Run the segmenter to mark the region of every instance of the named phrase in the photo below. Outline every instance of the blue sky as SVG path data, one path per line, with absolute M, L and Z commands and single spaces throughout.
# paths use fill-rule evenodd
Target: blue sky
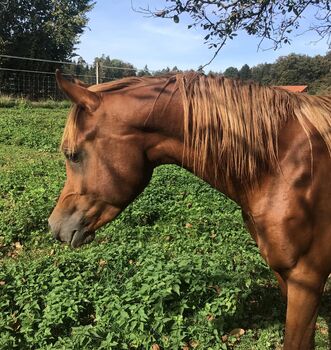
M 94 8 L 88 15 L 90 19 L 86 30 L 80 38 L 80 42 L 77 46 L 76 53 L 84 58 L 89 63 L 93 62 L 94 57 L 104 54 L 133 64 L 136 68 L 141 69 L 147 64 L 149 69 L 154 70 L 176 66 L 180 69 L 195 69 L 209 61 L 212 56 L 212 52 L 203 41 L 204 33 L 197 29 L 186 29 L 189 23 L 188 19 L 182 19 L 177 25 L 173 21 L 159 18 L 148 18 L 141 14 L 133 11 L 131 7 L 131 0 L 97 0 Z M 317 38 L 311 33 L 292 38 L 292 44 L 276 51 L 263 49 L 257 50 L 259 39 L 240 33 L 233 41 L 229 41 L 216 58 L 206 69 L 218 72 L 223 71 L 230 66 L 241 67 L 246 63 L 251 66 L 261 63 L 274 62 L 279 56 L 283 56 L 293 52 L 310 55 L 325 54 L 328 50 L 328 46 L 325 40 L 316 42 Z M 162 8 L 163 0 L 132 0 L 135 7 L 145 7 L 149 4 L 151 9 Z M 264 47 L 268 48 L 271 44 L 265 42 Z M 307 17 L 305 21 L 309 23 L 311 19 Z

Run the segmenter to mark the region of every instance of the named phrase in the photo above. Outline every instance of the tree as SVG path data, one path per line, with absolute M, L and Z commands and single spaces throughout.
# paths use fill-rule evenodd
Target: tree
M 308 90 L 310 94 L 331 94 L 331 56 L 330 52 L 323 56 L 319 55 L 312 57 L 305 55 L 292 54 L 280 57 L 273 63 L 269 63 L 259 64 L 251 68 L 251 79 L 264 85 L 308 85 Z
M 179 70 L 177 66 L 175 66 L 171 69 L 171 73 L 180 73 L 181 72 L 180 68 Z
M 319 37 L 328 39 L 328 43 L 330 46 L 331 32 L 331 7 L 330 0 L 301 0 L 297 1 L 289 0 L 284 1 L 268 0 L 253 0 L 251 1 L 242 0 L 167 0 L 167 4 L 160 10 L 141 9 L 137 10 L 155 17 L 172 18 L 177 24 L 182 14 L 187 14 L 191 17 L 192 21 L 188 28 L 199 26 L 207 33 L 204 38 L 209 47 L 215 50 L 214 59 L 228 39 L 232 39 L 236 36 L 238 31 L 244 31 L 251 35 L 261 38 L 261 42 L 266 39 L 271 40 L 274 48 L 278 48 L 283 44 L 291 43 L 290 33 L 295 29 L 298 29 L 303 23 L 302 19 L 305 13 L 309 11 L 314 11 L 314 18 L 311 22 L 310 27 L 303 29 L 315 31 Z
M 145 67 L 141 70 L 139 70 L 137 75 L 140 76 L 151 76 L 151 74 L 147 65 L 145 65 Z
M 239 72 L 237 68 L 233 67 L 229 67 L 224 71 L 223 75 L 226 77 L 231 78 L 238 78 L 239 76 Z
M 72 62 L 75 64 L 70 65 L 66 65 L 62 67 L 62 71 L 66 74 L 71 75 L 74 77 L 79 79 L 87 83 L 94 83 L 94 82 L 91 78 L 92 75 L 95 75 L 95 69 L 93 72 L 85 60 L 80 56 Z
M 96 57 L 94 61 L 94 68 L 98 62 L 99 66 L 99 72 L 101 81 L 106 81 L 118 79 L 126 77 L 135 76 L 136 74 L 136 70 L 134 66 L 130 63 L 125 62 L 119 59 L 110 59 L 110 57 L 103 54 L 101 57 Z
M 166 75 L 170 73 L 171 71 L 172 70 L 168 67 L 165 68 L 160 70 L 158 70 L 154 71 L 153 74 L 155 76 Z
M 278 58 L 274 64 L 275 68 L 277 83 L 280 85 L 298 85 L 309 84 L 316 80 L 321 78 L 330 72 L 331 65 L 329 60 L 325 57 L 319 55 L 314 57 L 311 57 L 306 55 L 290 54 L 290 55 L 283 57 Z
M 251 71 L 250 67 L 246 64 L 244 65 L 243 65 L 239 72 L 239 78 L 243 80 L 247 80 L 251 79 Z
M 276 80 L 273 78 L 275 77 L 275 73 L 274 64 L 266 63 L 262 63 L 264 64 L 258 64 L 258 65 L 251 68 L 251 79 L 264 85 L 269 85 Z
M 88 21 L 86 14 L 95 4 L 89 0 L 0 0 L 0 54 L 58 60 L 68 60 L 74 56 L 75 46 L 78 42 L 79 35 L 83 33 Z M 17 62 L 15 64 L 17 68 Z

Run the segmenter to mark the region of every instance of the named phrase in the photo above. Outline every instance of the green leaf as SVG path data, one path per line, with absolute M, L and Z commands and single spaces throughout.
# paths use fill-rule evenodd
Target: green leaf
M 178 284 L 174 284 L 176 285 L 172 285 L 174 286 L 172 287 L 174 292 L 178 294 L 179 296 L 180 294 L 180 286 Z

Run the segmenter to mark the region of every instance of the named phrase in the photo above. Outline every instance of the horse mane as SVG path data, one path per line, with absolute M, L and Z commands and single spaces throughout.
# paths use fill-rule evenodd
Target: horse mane
M 253 82 L 243 82 L 239 80 L 228 79 L 221 76 L 207 76 L 192 72 L 178 74 L 155 77 L 130 77 L 107 83 L 90 86 L 90 90 L 96 92 L 109 92 L 155 84 L 166 84 L 170 81 L 175 81 L 173 94 L 178 89 L 183 103 L 184 117 L 184 156 L 193 160 L 192 168 L 197 175 L 204 176 L 206 169 L 207 163 L 216 165 L 214 169 L 214 179 L 222 171 L 221 177 L 234 176 L 248 184 L 257 179 L 260 172 L 273 168 L 278 165 L 278 136 L 289 117 L 297 119 L 309 138 L 311 126 L 315 127 L 325 142 L 331 155 L 331 96 L 312 96 L 305 94 L 292 93 L 281 89 L 263 86 Z M 77 119 L 81 107 L 73 106 L 69 114 L 63 136 L 61 148 L 67 152 L 75 153 L 77 134 Z
M 216 180 L 219 175 L 225 178 L 234 177 L 244 183 L 249 184 L 257 179 L 261 171 L 271 169 L 278 165 L 278 137 L 281 129 L 289 118 L 296 118 L 310 139 L 310 124 L 315 127 L 324 140 L 331 155 L 331 96 L 313 96 L 288 92 L 277 88 L 262 86 L 256 83 L 230 79 L 219 76 L 214 77 L 195 74 L 183 75 L 177 75 L 177 83 L 182 97 L 184 112 L 184 148 L 187 159 L 193 158 L 192 168 L 197 175 L 201 176 L 205 174 L 207 163 L 215 165 L 212 176 Z
M 103 83 L 90 86 L 88 89 L 94 92 L 108 92 L 126 89 L 132 87 L 136 88 L 142 86 L 155 84 L 176 76 L 169 74 L 167 75 L 156 76 L 128 77 L 117 80 Z

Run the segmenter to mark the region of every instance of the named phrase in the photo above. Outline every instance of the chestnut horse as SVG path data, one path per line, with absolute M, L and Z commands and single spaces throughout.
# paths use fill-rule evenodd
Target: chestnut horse
M 315 97 L 218 77 L 207 77 L 193 72 L 164 77 L 142 78 L 135 77 L 89 87 L 64 79 L 57 70 L 56 76 L 59 87 L 74 104 L 69 115 L 62 142 L 62 149 L 66 157 L 67 180 L 49 222 L 54 237 L 75 247 L 93 241 L 96 229 L 112 220 L 141 193 L 149 182 L 155 166 L 172 163 L 179 165 L 196 174 L 240 205 L 244 220 L 262 255 L 276 275 L 287 304 L 284 350 L 304 350 L 314 348 L 314 331 L 321 295 L 327 278 L 331 270 L 331 158 L 331 97 Z

